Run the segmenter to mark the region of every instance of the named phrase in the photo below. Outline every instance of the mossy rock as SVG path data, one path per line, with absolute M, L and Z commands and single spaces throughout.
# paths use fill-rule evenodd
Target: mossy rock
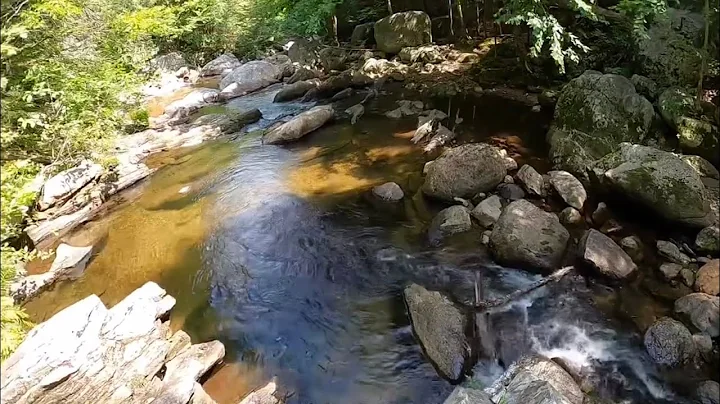
M 718 128 L 713 122 L 712 114 L 714 107 L 705 102 L 696 103 L 696 98 L 691 90 L 675 87 L 664 90 L 658 100 L 658 108 L 662 117 L 669 126 L 676 131 L 679 145 L 683 152 L 690 154 L 695 154 L 705 158 L 717 166 L 720 162 L 718 136 Z

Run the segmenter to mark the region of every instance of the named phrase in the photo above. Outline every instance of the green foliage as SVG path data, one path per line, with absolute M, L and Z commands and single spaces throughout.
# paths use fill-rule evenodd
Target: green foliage
M 645 31 L 648 24 L 652 23 L 658 15 L 663 15 L 667 10 L 667 4 L 665 0 L 620 0 L 619 4 L 613 8 L 621 13 L 629 17 L 637 33 L 641 35 L 645 35 Z

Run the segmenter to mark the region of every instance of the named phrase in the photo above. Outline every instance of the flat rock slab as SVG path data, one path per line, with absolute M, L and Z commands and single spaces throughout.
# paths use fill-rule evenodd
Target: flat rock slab
M 582 259 L 594 269 L 602 275 L 615 279 L 623 279 L 629 276 L 637 269 L 636 265 L 623 249 L 619 246 L 609 237 L 594 229 L 589 229 L 580 241 L 580 251 Z
M 432 292 L 414 283 L 405 289 L 404 294 L 414 331 L 430 360 L 435 364 L 436 368 L 443 377 L 453 381 L 459 380 L 463 375 L 464 366 L 469 354 L 464 333 L 468 319 L 449 300 L 438 292 Z
M 148 282 L 112 308 L 108 310 L 96 295 L 90 296 L 65 309 L 32 330 L 21 345 L 2 365 L 0 384 L 2 391 L 1 403 L 188 403 L 198 387 L 195 382 L 224 356 L 224 345 L 217 341 L 193 345 L 174 342 L 190 339 L 172 336 L 168 323 L 163 321 L 175 303 L 175 299 L 153 282 Z

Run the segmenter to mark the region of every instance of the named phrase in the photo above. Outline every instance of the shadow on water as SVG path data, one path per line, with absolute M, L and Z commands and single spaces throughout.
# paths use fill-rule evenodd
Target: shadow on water
M 484 273 L 489 297 L 500 297 L 537 279 L 536 275 L 495 266 L 479 242 L 479 228 L 441 247 L 429 248 L 425 233 L 430 217 L 441 207 L 418 196 L 423 164 L 431 158 L 409 143 L 417 119 L 391 120 L 373 114 L 373 106 L 356 127 L 339 120 L 288 147 L 262 145 L 257 134 L 247 134 L 232 142 L 217 142 L 192 151 L 158 155 L 157 162 L 169 163 L 145 183 L 138 197 L 64 240 L 80 246 L 105 238 L 105 244 L 79 281 L 60 284 L 26 306 L 34 321 L 41 321 L 93 292 L 110 306 L 147 281 L 156 281 L 178 300 L 171 319 L 173 329 L 185 329 L 196 342 L 219 338 L 227 347 L 225 363 L 203 385 L 219 403 L 235 403 L 244 395 L 275 377 L 291 403 L 442 403 L 453 387 L 437 375 L 413 337 L 401 290 L 412 281 L 445 292 L 458 302 L 472 303 L 476 270 Z M 624 333 L 612 329 L 576 285 L 560 286 L 491 316 L 500 358 L 506 365 L 525 352 L 538 351 L 559 355 L 604 371 L 607 364 L 623 366 L 625 358 L 643 358 L 644 352 L 637 342 L 625 343 Z M 480 140 L 517 145 L 517 153 L 530 161 L 545 152 L 540 128 L 548 119 L 523 108 L 484 98 L 478 100 L 431 100 L 430 105 L 464 118 L 457 128 L 461 141 Z M 228 108 L 264 107 L 265 124 L 311 105 L 296 103 L 267 105 L 275 90 L 231 102 Z M 640 372 L 629 372 L 618 397 L 653 397 L 644 381 L 656 378 L 644 363 Z M 367 195 L 374 184 L 397 181 L 408 195 L 399 205 L 379 204 Z M 480 365 L 475 368 L 476 377 L 492 379 L 502 368 Z M 589 337 L 566 340 L 569 328 Z M 583 351 L 582 345 L 603 344 L 595 351 Z

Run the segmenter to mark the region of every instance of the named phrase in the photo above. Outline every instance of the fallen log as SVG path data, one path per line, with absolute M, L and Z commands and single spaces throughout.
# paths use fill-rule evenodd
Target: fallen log
M 486 311 L 490 309 L 504 306 L 511 302 L 516 300 L 525 295 L 549 283 L 558 281 L 567 274 L 575 267 L 569 265 L 568 267 L 564 267 L 522 289 L 516 291 L 497 299 L 486 300 L 475 303 L 472 307 L 477 311 Z

